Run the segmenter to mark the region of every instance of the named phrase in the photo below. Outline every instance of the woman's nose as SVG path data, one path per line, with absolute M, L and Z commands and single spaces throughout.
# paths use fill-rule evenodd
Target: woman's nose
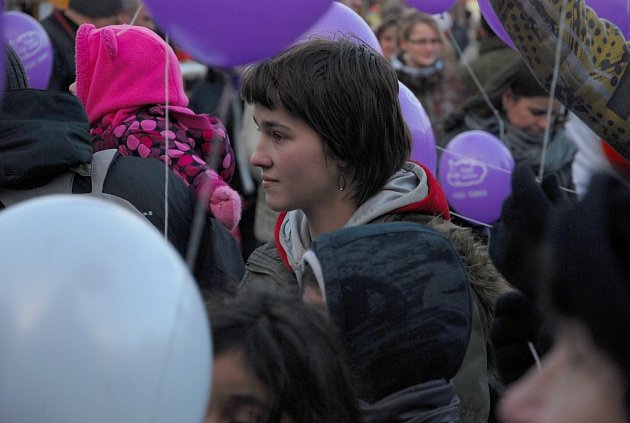
M 263 136 L 261 135 L 257 143 L 256 147 L 254 151 L 250 157 L 250 164 L 253 166 L 266 168 L 271 166 L 271 159 L 266 150 L 266 143 Z

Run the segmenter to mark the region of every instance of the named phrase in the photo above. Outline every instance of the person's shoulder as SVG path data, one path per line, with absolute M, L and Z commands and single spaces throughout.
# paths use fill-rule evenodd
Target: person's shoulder
M 287 269 L 280 255 L 275 241 L 269 241 L 253 251 L 248 258 L 245 267 L 245 273 L 241 282 L 240 286 L 243 287 L 253 284 L 266 283 L 283 288 L 297 289 L 297 279 L 294 273 Z
M 407 222 L 421 224 L 428 226 L 429 222 L 434 218 L 434 216 L 418 212 L 407 212 L 403 213 L 389 213 L 370 223 L 400 222 Z

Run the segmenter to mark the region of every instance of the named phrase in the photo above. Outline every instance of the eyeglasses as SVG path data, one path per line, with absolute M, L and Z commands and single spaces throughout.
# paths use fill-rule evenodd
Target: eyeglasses
M 434 38 L 430 39 L 410 39 L 406 40 L 407 42 L 411 44 L 423 46 L 430 45 L 440 45 L 443 41 L 439 38 Z

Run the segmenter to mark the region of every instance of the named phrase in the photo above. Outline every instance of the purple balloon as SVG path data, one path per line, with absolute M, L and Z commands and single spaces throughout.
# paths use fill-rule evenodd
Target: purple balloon
M 325 13 L 305 32 L 297 39 L 297 43 L 314 38 L 337 39 L 343 36 L 355 36 L 378 52 L 382 54 L 382 50 L 374 32 L 363 18 L 347 6 L 339 2 L 335 1 Z
M 505 30 L 498 17 L 489 2 L 489 0 L 478 0 L 478 4 L 482 15 L 487 22 L 490 27 L 501 40 L 512 49 L 516 49 L 514 44 Z
M 427 167 L 434 175 L 436 174 L 437 156 L 435 139 L 431 123 L 428 116 L 420 102 L 410 89 L 399 81 L 399 100 L 402 111 L 403 117 L 410 131 L 412 139 L 412 144 L 411 159 L 418 161 Z
M 630 2 L 622 0 L 586 0 L 586 5 L 591 6 L 600 18 L 605 18 L 616 25 L 624 35 L 626 39 L 630 39 Z
M 5 13 L 2 18 L 3 24 L 3 30 L 6 42 L 14 49 L 20 58 L 23 64 L 29 80 L 29 84 L 31 88 L 45 89 L 48 85 L 52 70 L 53 60 L 52 44 L 43 26 L 35 19 L 29 15 L 21 12 L 10 11 Z
M 158 26 L 171 37 L 171 39 L 197 60 L 206 64 L 221 67 L 231 67 L 247 64 L 273 56 L 292 44 L 294 40 L 319 18 L 330 6 L 332 0 L 309 0 L 307 8 L 304 2 L 292 0 L 188 0 L 184 1 L 164 0 L 145 0 L 146 5 Z
M 408 5 L 428 14 L 436 14 L 448 11 L 454 7 L 458 0 L 407 0 Z
M 479 222 L 490 224 L 496 221 L 500 217 L 502 204 L 511 191 L 511 173 L 514 167 L 514 159 L 505 145 L 496 137 L 484 131 L 474 130 L 461 133 L 449 142 L 440 160 L 438 179 L 443 188 L 450 206 L 453 210 L 468 219 L 473 223 Z

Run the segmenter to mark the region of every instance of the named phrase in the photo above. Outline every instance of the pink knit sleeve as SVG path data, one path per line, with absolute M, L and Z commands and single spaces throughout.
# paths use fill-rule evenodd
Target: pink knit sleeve
M 218 187 L 228 185 L 217 172 L 210 168 L 202 156 L 205 152 L 199 151 L 204 144 L 192 138 L 184 129 L 173 126 L 167 131 L 158 131 L 153 127 L 154 121 L 150 120 L 142 120 L 137 128 L 130 127 L 123 147 L 132 155 L 149 158 L 158 158 L 162 161 L 168 160 L 168 167 L 188 185 L 198 199 L 201 195 L 203 189 L 209 189 L 211 194 Z M 226 171 L 223 161 L 229 166 L 228 162 L 232 156 L 231 150 L 228 154 L 217 154 L 217 158 L 222 157 L 222 163 L 218 163 L 218 168 Z M 166 144 L 166 137 L 168 137 L 168 150 Z M 226 144 L 216 143 L 220 147 Z

